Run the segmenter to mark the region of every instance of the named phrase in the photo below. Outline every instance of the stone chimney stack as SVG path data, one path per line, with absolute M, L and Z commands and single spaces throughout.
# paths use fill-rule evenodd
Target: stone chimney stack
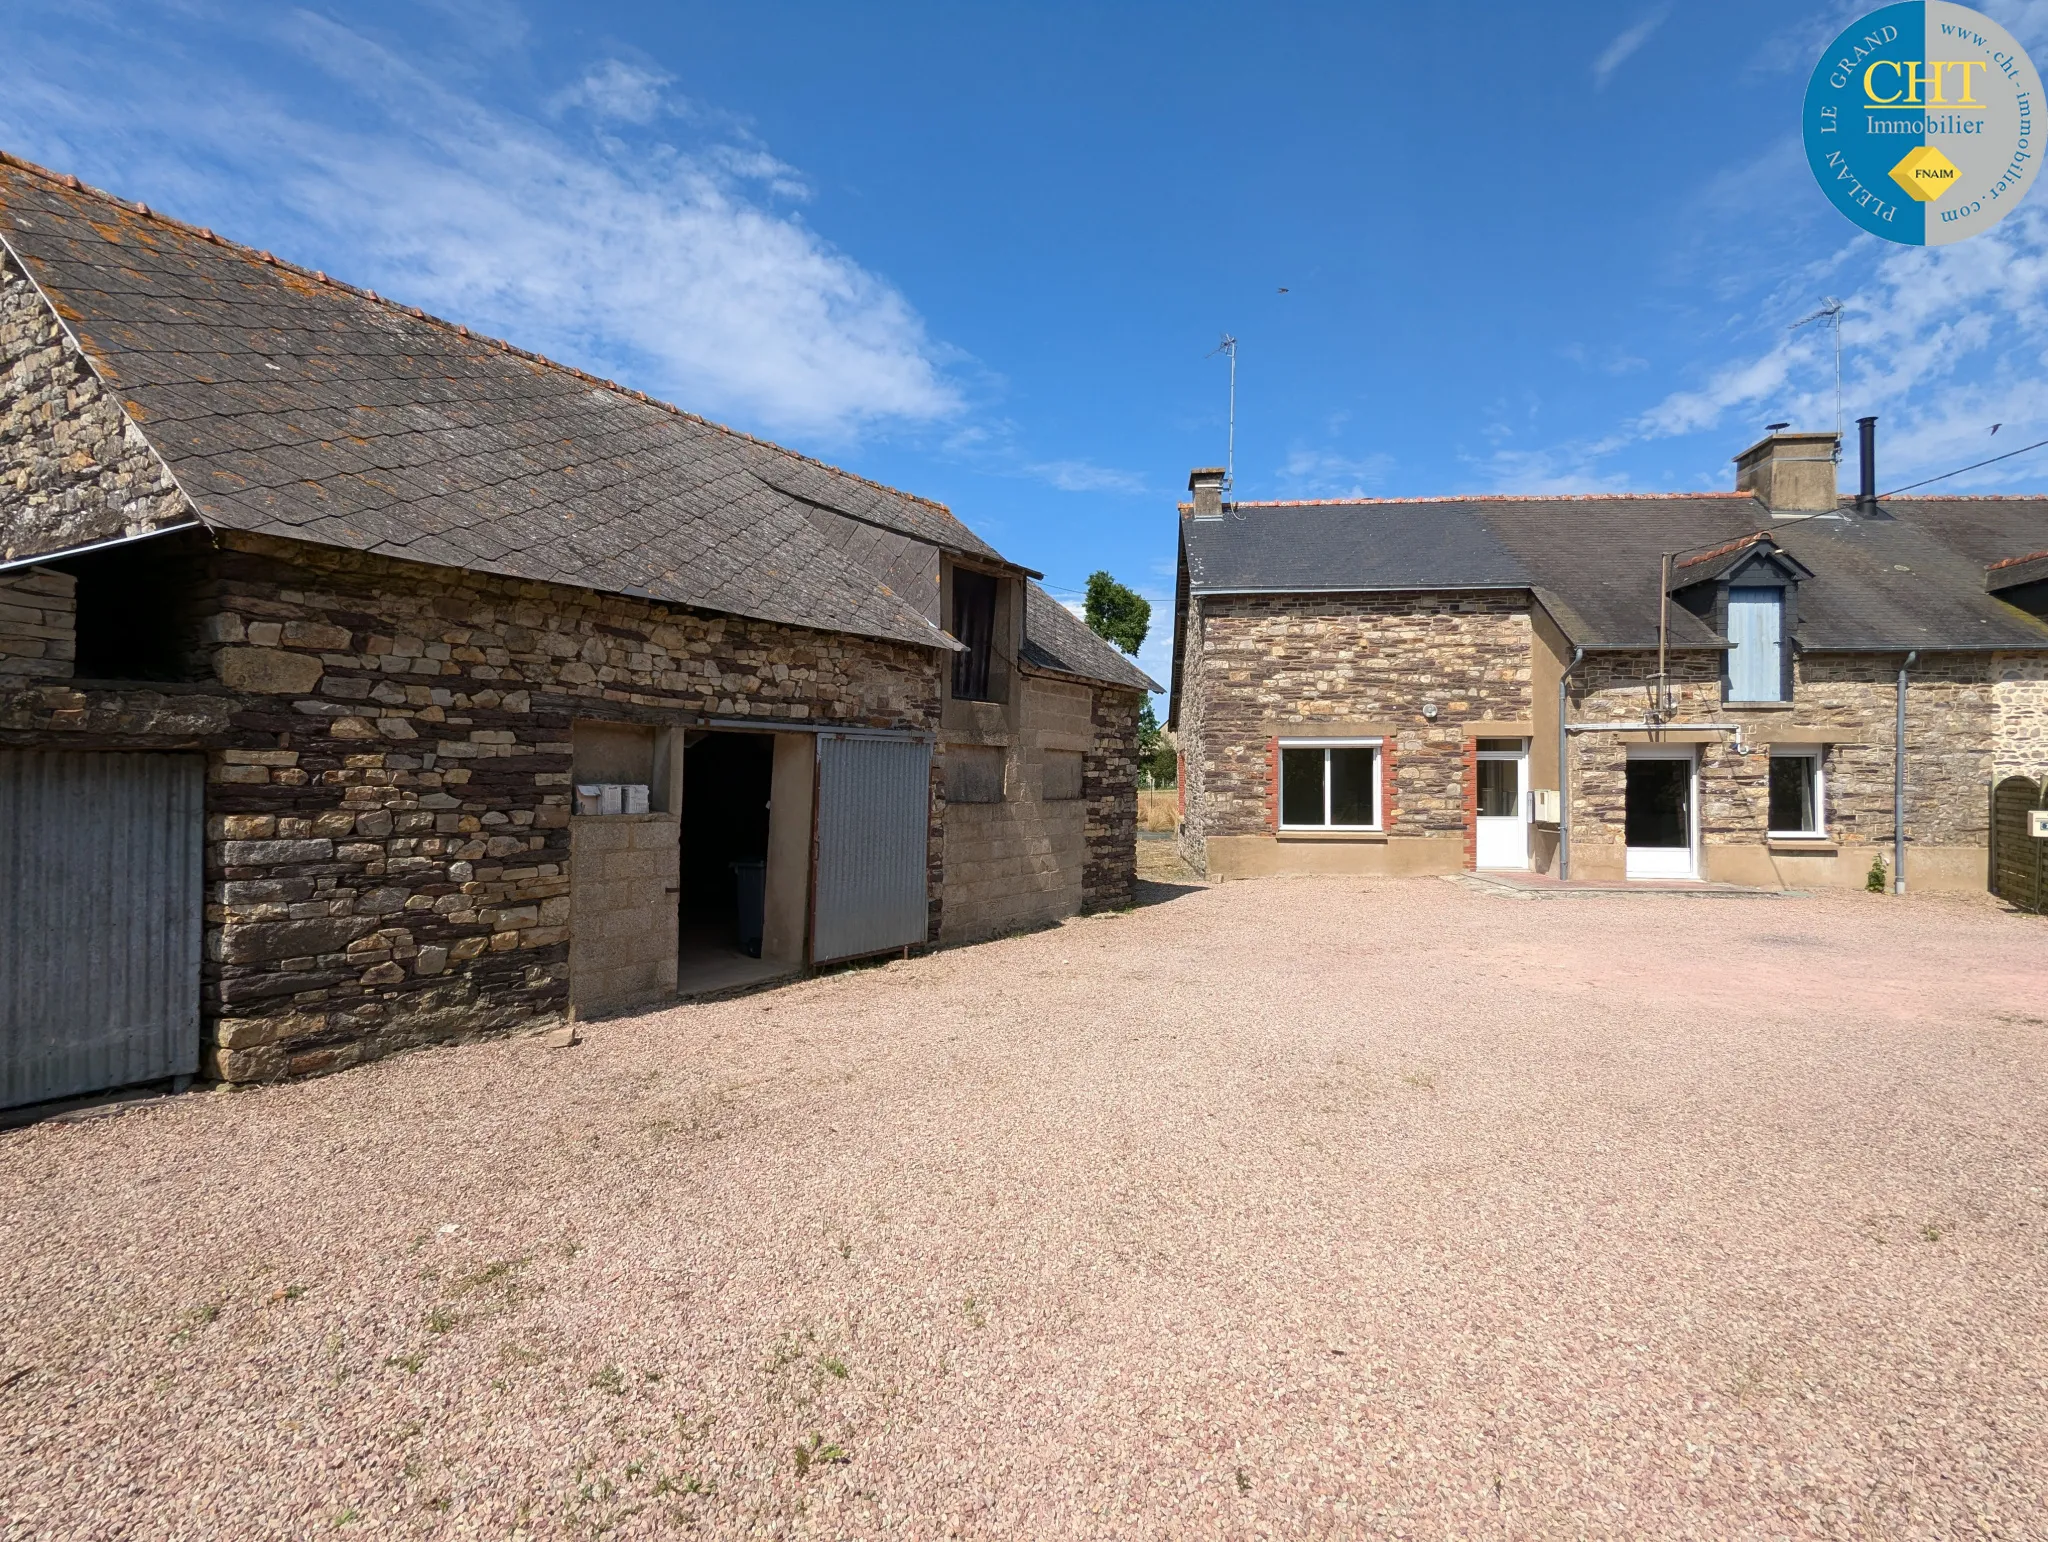
M 1188 484 L 1193 500 L 1193 518 L 1198 519 L 1217 519 L 1223 516 L 1222 498 L 1225 469 L 1211 467 L 1191 470 Z
M 1834 512 L 1838 507 L 1836 467 L 1840 436 L 1834 432 L 1804 433 L 1774 431 L 1735 457 L 1737 492 L 1753 492 L 1772 513 Z

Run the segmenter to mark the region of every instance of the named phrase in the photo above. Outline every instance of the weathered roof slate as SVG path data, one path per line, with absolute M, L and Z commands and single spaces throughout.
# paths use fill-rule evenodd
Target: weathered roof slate
M 1163 688 L 1037 584 L 1027 582 L 1025 628 L 1022 662 L 1027 666 L 1147 692 L 1159 691 Z
M 1857 517 L 1847 505 L 1838 515 L 1776 519 L 1750 494 L 1706 495 L 1460 499 L 1233 505 L 1222 519 L 1181 519 L 1182 547 L 1192 592 L 1315 592 L 1524 587 L 1538 596 L 1573 643 L 1599 650 L 1656 647 L 1662 553 L 1713 551 L 1761 531 L 1813 574 L 1800 584 L 1795 637 L 1810 651 L 2048 647 L 2048 625 L 1985 592 L 1983 550 L 2009 556 L 2048 547 L 2048 499 L 1888 500 L 1879 518 Z M 1679 647 L 1717 647 L 1727 641 L 1674 605 L 1671 640 Z M 1972 505 L 1981 505 L 1990 517 L 1976 523 Z
M 0 240 L 33 278 L 171 469 L 199 517 L 213 525 L 457 567 L 635 595 L 791 624 L 930 646 L 957 647 L 938 627 L 938 550 L 1020 572 L 939 505 L 835 470 L 617 387 L 134 208 L 40 169 L 0 160 Z

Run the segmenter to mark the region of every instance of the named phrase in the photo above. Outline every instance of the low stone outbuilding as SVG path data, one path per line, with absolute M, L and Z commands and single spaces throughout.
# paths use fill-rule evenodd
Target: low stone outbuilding
M 16 161 L 0 161 L 0 1088 L 0 1107 L 207 1068 L 235 1081 L 324 1070 L 405 1045 L 626 1009 L 855 957 L 983 936 L 1131 899 L 1137 709 L 1150 682 L 941 505 L 864 480 Z
M 1917 889 L 1984 890 L 1991 858 L 1993 784 L 2048 777 L 2048 498 L 1897 498 L 1837 496 L 1835 434 L 1774 434 L 1738 456 L 1735 492 L 1676 495 L 1225 503 L 1220 472 L 1196 471 L 1181 516 L 1172 713 L 1181 749 L 1181 852 L 1196 869 L 1221 878 L 1280 872 L 1441 873 L 1477 868 L 1618 880 L 1706 880 L 1770 886 L 1865 886 L 1875 867 Z

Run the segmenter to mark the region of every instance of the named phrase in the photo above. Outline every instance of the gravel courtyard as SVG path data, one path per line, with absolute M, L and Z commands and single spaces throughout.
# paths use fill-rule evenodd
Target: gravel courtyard
M 2048 1532 L 2048 924 L 1979 899 L 1511 899 L 1431 879 L 1157 887 L 1139 911 L 728 1001 L 596 1024 L 568 1050 L 530 1038 L 421 1053 L 308 1084 L 189 1096 L 112 1117 L 0 1133 L 0 1537 L 19 1538 L 409 1536 L 1115 1537 L 2034 1537 Z

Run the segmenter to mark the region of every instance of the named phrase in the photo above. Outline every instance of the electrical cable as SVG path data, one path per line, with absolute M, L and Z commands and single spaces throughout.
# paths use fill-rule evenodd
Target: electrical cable
M 2043 440 L 2017 450 L 1905 486 L 1879 495 L 1880 500 L 1895 497 L 1901 493 L 1944 480 L 1963 473 L 2048 446 L 2048 440 Z

